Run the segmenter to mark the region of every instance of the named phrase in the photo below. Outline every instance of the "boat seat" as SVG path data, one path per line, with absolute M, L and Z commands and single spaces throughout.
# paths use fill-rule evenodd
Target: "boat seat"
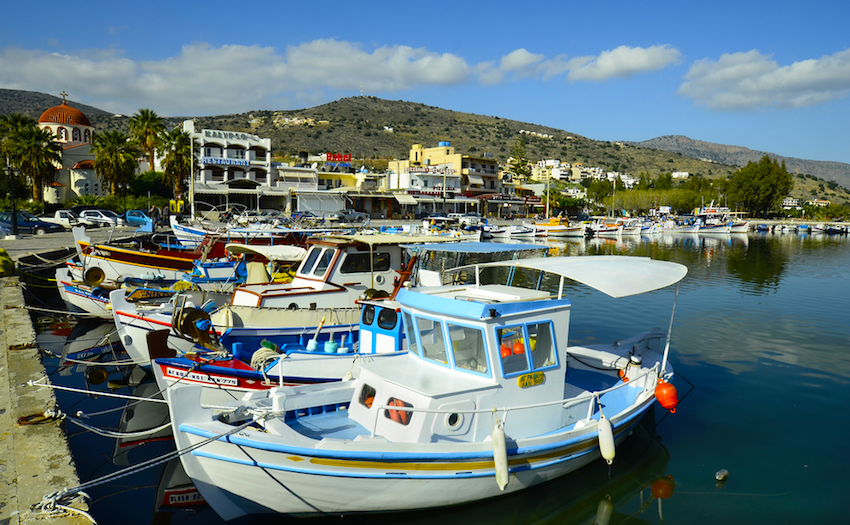
M 146 338 L 151 361 L 158 358 L 166 358 L 175 357 L 177 354 L 176 350 L 168 347 L 167 340 L 171 329 L 163 329 L 161 330 L 155 330 L 147 333 Z

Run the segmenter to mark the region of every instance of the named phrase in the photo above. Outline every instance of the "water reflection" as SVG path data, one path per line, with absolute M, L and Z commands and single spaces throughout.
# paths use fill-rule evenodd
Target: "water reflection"
M 660 432 L 671 452 L 637 432 L 620 448 L 612 471 L 598 461 L 578 473 L 518 494 L 464 507 L 387 517 L 402 522 L 589 523 L 610 516 L 610 523 L 661 523 L 659 505 L 667 522 L 702 523 L 840 522 L 844 515 L 843 498 L 850 484 L 832 450 L 841 450 L 850 422 L 844 409 L 850 386 L 850 324 L 845 321 L 850 293 L 850 240 L 845 236 L 770 233 L 746 236 L 663 235 L 621 240 L 563 239 L 543 244 L 562 256 L 601 254 L 637 255 L 684 263 L 690 270 L 682 285 L 672 336 L 671 358 L 681 394 L 687 390 L 683 377 L 696 386 L 675 415 L 663 421 Z M 222 523 L 187 485 L 178 460 L 88 491 L 93 496 L 93 513 L 100 523 Z M 110 324 L 88 330 L 64 319 L 44 318 L 37 322 L 39 346 L 54 356 L 44 359 L 53 382 L 102 392 L 132 393 L 147 382 L 137 369 L 109 364 L 109 360 L 123 360 L 120 345 L 108 344 Z M 567 293 L 573 302 L 570 342 L 576 344 L 613 341 L 656 325 L 666 330 L 673 299 L 671 289 L 616 301 L 583 287 L 567 285 Z M 116 440 L 92 434 L 67 423 L 69 441 L 81 480 L 87 481 L 118 469 L 118 462 L 133 464 L 168 454 L 174 445 L 161 434 L 160 439 L 128 438 L 116 450 Z M 142 406 L 127 407 L 127 401 L 57 391 L 59 405 L 66 413 L 86 412 L 89 424 L 102 428 L 141 428 L 162 418 L 145 414 Z M 662 496 L 668 469 L 679 483 L 670 499 L 653 496 L 652 484 Z M 818 411 L 829 413 L 829 433 L 806 423 Z M 95 385 L 88 363 L 66 363 L 71 354 L 93 361 L 102 372 Z M 721 468 L 730 469 L 729 483 L 715 488 L 714 473 Z M 375 517 L 346 517 L 345 521 L 374 523 Z M 87 353 L 88 342 L 109 349 Z M 799 443 L 819 443 L 817 447 L 800 447 Z M 339 521 L 337 516 L 311 522 Z M 543 283 L 556 291 L 557 281 Z

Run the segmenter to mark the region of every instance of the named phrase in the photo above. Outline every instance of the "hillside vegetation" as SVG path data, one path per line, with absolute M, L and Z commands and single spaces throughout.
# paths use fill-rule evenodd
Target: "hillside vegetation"
M 407 158 L 412 144 L 434 147 L 441 141 L 449 141 L 459 153 L 475 156 L 492 156 L 502 163 L 506 162 L 516 141 L 522 137 L 530 160 L 553 159 L 637 175 L 645 172 L 654 178 L 660 174 L 682 171 L 708 179 L 726 178 L 750 160 L 758 160 L 760 152 L 752 152 L 755 156 L 745 156 L 710 154 L 713 149 L 732 148 L 679 137 L 673 148 L 668 136 L 634 144 L 591 140 L 573 132 L 491 116 L 463 113 L 412 102 L 384 100 L 373 97 L 350 97 L 311 108 L 285 111 L 259 110 L 238 114 L 203 117 L 166 117 L 168 124 L 176 126 L 188 118 L 194 118 L 197 129 L 217 129 L 249 132 L 271 139 L 274 156 L 281 158 L 291 158 L 301 153 L 316 154 L 325 152 L 348 153 L 376 170 L 383 170 L 391 158 Z M 822 197 L 841 203 L 850 203 L 850 195 L 842 186 L 850 186 L 850 174 L 845 184 L 835 183 L 835 172 L 828 169 L 823 164 L 844 166 L 850 172 L 849 164 L 808 161 L 788 165 L 789 172 L 796 173 L 793 196 L 803 199 Z M 0 114 L 25 113 L 37 119 L 44 110 L 61 103 L 61 98 L 27 91 L 0 90 Z M 86 105 L 68 102 L 84 112 L 98 131 L 117 130 L 129 133 L 129 116 L 115 115 Z M 284 123 L 286 117 L 299 123 Z

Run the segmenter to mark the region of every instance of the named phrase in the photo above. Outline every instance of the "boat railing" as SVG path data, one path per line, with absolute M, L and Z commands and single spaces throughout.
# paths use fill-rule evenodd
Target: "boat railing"
M 406 411 L 412 413 L 451 414 L 468 414 L 505 413 L 513 411 L 533 409 L 561 404 L 564 409 L 589 401 L 587 420 L 593 416 L 595 404 L 591 401 L 595 399 L 597 405 L 602 396 L 628 386 L 633 386 L 640 380 L 652 374 L 657 378 L 659 377 L 660 363 L 657 364 L 626 382 L 622 381 L 615 385 L 606 389 L 595 391 L 587 391 L 574 398 L 519 406 L 486 408 L 469 410 L 447 409 L 433 409 L 410 407 L 395 405 L 379 405 L 377 414 L 384 410 Z M 654 391 L 655 381 L 645 381 L 640 393 Z M 380 418 L 376 416 L 372 424 L 371 437 L 375 437 L 377 424 Z

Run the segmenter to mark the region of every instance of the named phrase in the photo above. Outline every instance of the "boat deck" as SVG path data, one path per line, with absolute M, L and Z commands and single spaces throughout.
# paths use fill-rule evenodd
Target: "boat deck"
M 317 440 L 326 439 L 354 440 L 359 436 L 368 436 L 372 432 L 349 418 L 345 407 L 334 405 L 320 407 L 287 414 L 286 422 L 291 429 L 307 438 Z M 619 379 L 609 374 L 588 370 L 569 369 L 564 390 L 564 399 L 570 399 L 588 393 L 607 389 L 619 383 Z M 600 399 L 603 412 L 609 418 L 629 408 L 633 403 L 637 394 L 635 387 L 627 385 L 622 388 L 603 394 Z M 600 415 L 597 407 L 591 417 L 598 420 Z M 586 412 L 588 406 L 584 402 L 582 410 Z M 564 431 L 569 427 L 555 430 L 554 432 Z

